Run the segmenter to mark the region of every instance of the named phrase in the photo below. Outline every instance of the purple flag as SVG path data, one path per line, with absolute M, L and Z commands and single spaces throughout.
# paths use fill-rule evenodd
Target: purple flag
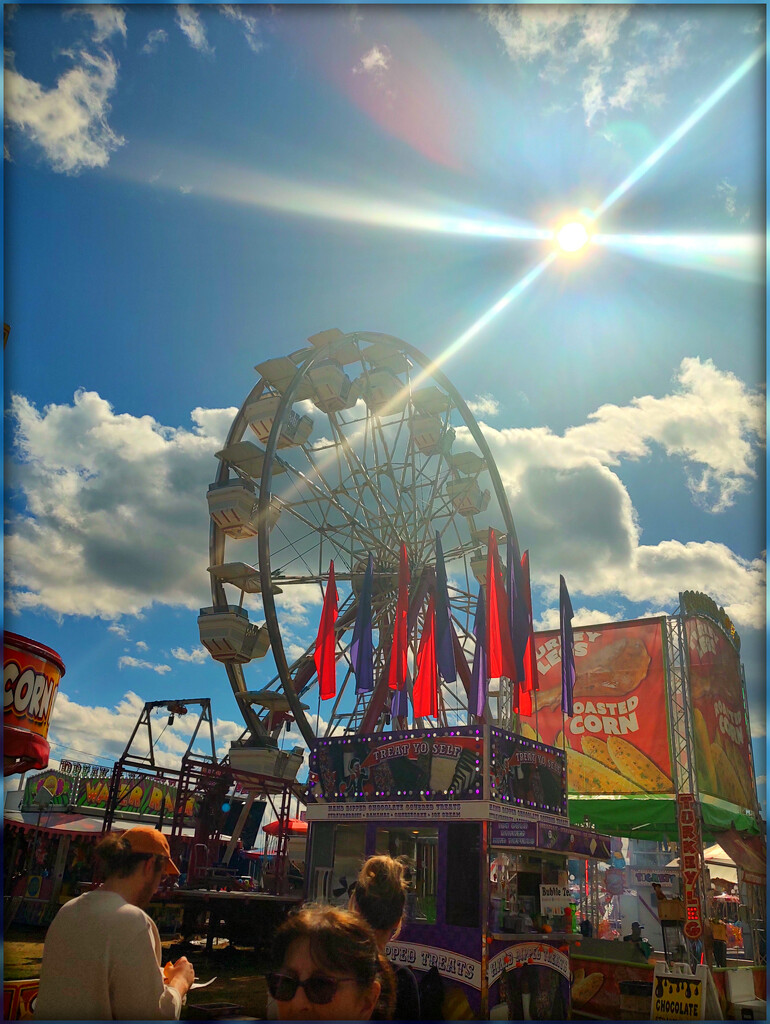
M 391 691 L 391 718 L 400 717 L 404 718 L 408 717 L 409 711 L 407 689 L 405 684 L 400 690 L 395 690 Z
M 573 716 L 573 691 L 576 673 L 575 669 L 573 629 L 571 623 L 574 614 L 564 577 L 560 574 L 560 633 L 561 655 L 562 691 L 562 712 L 569 716 Z
M 436 530 L 436 590 L 435 613 L 435 640 L 436 656 L 439 672 L 446 682 L 455 682 L 457 677 L 452 639 L 450 629 L 450 610 L 447 579 L 440 534 Z
M 479 716 L 483 715 L 486 706 L 488 675 L 488 667 L 486 647 L 486 626 L 484 589 L 480 585 L 473 631 L 476 641 L 471 677 L 471 682 L 469 698 L 469 709 L 471 713 Z
M 525 653 L 529 636 L 528 623 L 528 615 L 525 597 L 525 587 L 520 556 L 514 539 L 509 531 L 507 539 L 507 580 L 508 586 L 510 626 L 518 681 L 520 685 L 525 679 Z
M 372 623 L 372 611 L 371 607 L 373 579 L 373 557 L 370 552 L 358 605 L 357 616 L 351 645 L 352 665 L 356 680 L 356 694 L 372 691 L 374 687 Z

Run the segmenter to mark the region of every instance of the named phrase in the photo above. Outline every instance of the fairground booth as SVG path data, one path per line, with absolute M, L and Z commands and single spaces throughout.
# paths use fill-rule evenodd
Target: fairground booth
M 441 978 L 444 1010 L 510 1019 L 654 1019 L 654 977 L 684 973 L 698 997 L 689 1009 L 696 1017 L 736 1015 L 727 976 L 736 976 L 757 996 L 765 992 L 765 837 L 757 801 L 739 640 L 723 612 L 705 595 L 683 594 L 678 615 L 594 626 L 574 632 L 575 673 L 573 715 L 563 714 L 559 632 L 534 634 L 540 689 L 534 695 L 532 716 L 516 715 L 505 730 L 492 723 L 453 728 L 406 730 L 318 739 L 311 756 L 308 814 L 310 825 L 308 896 L 344 906 L 363 858 L 377 852 L 406 857 L 415 866 L 405 925 L 388 949 L 392 960 L 410 965 L 422 980 L 433 967 Z M 643 942 L 624 941 L 634 921 L 641 924 Z M 708 862 L 708 850 L 719 845 L 722 863 Z M 485 714 L 495 712 L 492 695 Z
M 564 751 L 492 726 L 445 728 L 320 740 L 311 756 L 308 813 L 310 824 L 309 897 L 345 907 L 363 858 L 376 853 L 407 857 L 414 868 L 405 927 L 388 948 L 388 956 L 424 975 L 435 967 L 446 989 L 443 997 L 480 1015 L 506 1000 L 538 998 L 545 1019 L 564 1019 L 570 1007 L 570 945 L 582 938 L 577 928 L 577 907 L 568 884 L 568 862 L 578 859 L 595 878 L 597 861 L 610 857 L 609 837 L 568 824 Z

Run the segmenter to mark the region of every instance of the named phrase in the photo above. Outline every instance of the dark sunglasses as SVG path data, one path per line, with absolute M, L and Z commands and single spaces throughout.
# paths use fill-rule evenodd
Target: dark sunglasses
M 334 997 L 340 984 L 345 981 L 354 981 L 354 978 L 335 978 L 319 975 L 312 976 L 303 982 L 294 976 L 278 972 L 274 972 L 267 975 L 267 983 L 270 994 L 275 999 L 282 1002 L 287 1002 L 293 999 L 298 989 L 303 988 L 308 999 L 312 1003 L 319 1005 L 328 1004 Z

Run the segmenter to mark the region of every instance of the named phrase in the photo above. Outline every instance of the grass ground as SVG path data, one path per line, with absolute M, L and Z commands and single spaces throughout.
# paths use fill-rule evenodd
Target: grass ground
M 218 979 L 205 989 L 191 992 L 182 1014 L 183 1020 L 206 1017 L 205 1007 L 218 1003 L 230 1003 L 241 1007 L 240 1013 L 247 1017 L 266 1018 L 267 990 L 264 974 L 265 968 L 256 958 L 253 950 L 221 944 L 207 956 L 203 947 L 191 949 L 166 942 L 164 946 L 164 960 L 174 960 L 181 955 L 187 955 L 195 967 L 196 975 L 204 982 L 213 976 Z M 9 929 L 4 938 L 4 980 L 21 980 L 39 977 L 43 946 L 44 930 L 17 926 Z

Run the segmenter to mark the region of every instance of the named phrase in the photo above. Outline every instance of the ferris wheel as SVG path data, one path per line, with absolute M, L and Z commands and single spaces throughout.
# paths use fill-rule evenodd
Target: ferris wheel
M 468 406 L 444 375 L 417 348 L 386 334 L 332 330 L 312 336 L 306 348 L 258 364 L 259 378 L 232 423 L 224 448 L 218 452 L 219 470 L 208 491 L 212 606 L 202 610 L 198 621 L 202 643 L 225 668 L 252 740 L 269 743 L 292 718 L 309 745 L 320 735 L 366 733 L 408 726 L 403 703 L 396 709 L 385 679 L 396 617 L 400 554 L 405 544 L 411 577 L 408 619 L 409 690 L 429 594 L 435 585 L 437 536 L 443 549 L 457 676 L 451 684 L 439 679 L 437 718 L 416 724 L 448 726 L 470 722 L 468 694 L 475 641 L 473 626 L 479 584 L 485 582 L 489 526 L 495 527 L 498 543 L 516 535 L 505 491 L 488 447 Z M 340 603 L 336 626 L 336 694 L 322 702 L 314 659 L 315 634 L 332 561 Z M 364 579 L 370 559 L 374 689 L 357 693 L 351 646 Z M 263 625 L 251 621 L 245 601 L 257 616 L 262 611 Z M 269 666 L 268 651 L 276 663 L 273 675 Z

